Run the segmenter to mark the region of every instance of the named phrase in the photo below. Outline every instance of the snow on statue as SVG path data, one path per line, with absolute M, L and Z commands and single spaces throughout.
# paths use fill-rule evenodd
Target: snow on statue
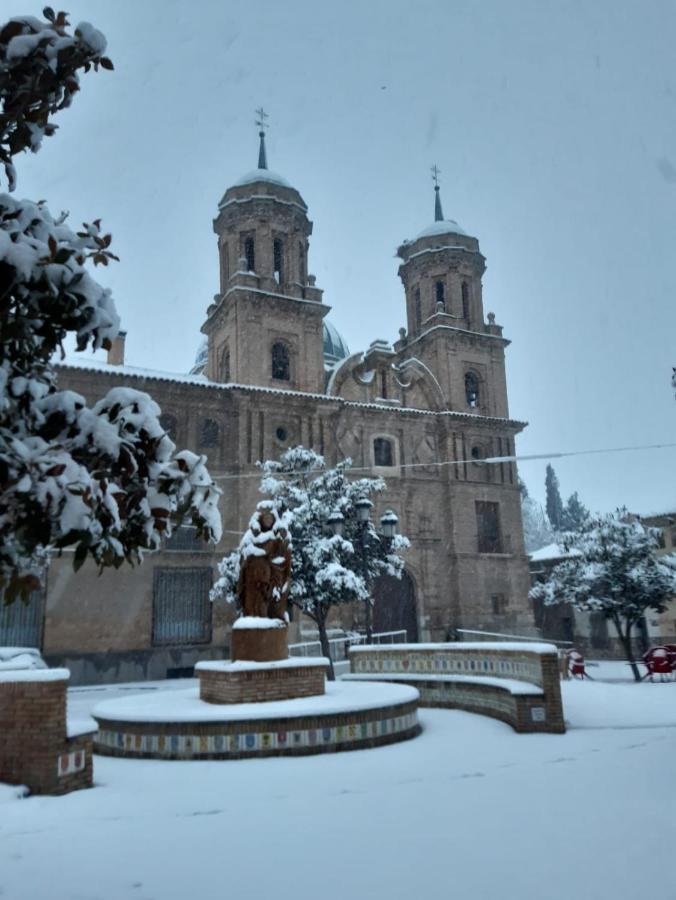
M 327 625 L 330 614 L 339 605 L 353 603 L 371 604 L 371 584 L 382 573 L 400 578 L 404 565 L 401 554 L 410 544 L 405 537 L 398 535 L 389 538 L 377 533 L 371 522 L 363 523 L 358 519 L 356 502 L 385 490 L 385 482 L 379 478 L 349 479 L 350 460 L 345 460 L 328 470 L 321 455 L 300 446 L 287 450 L 278 461 L 269 460 L 262 464 L 261 492 L 269 497 L 266 508 L 274 510 L 288 528 L 292 541 L 291 547 L 293 574 L 288 602 L 311 619 L 317 627 L 323 655 L 330 659 Z M 232 602 L 237 599 L 240 576 L 240 551 L 234 551 L 219 563 L 219 577 L 212 591 L 212 599 L 223 597 Z M 343 533 L 332 533 L 331 518 L 340 520 Z M 332 667 L 328 677 L 334 678 Z
M 174 525 L 188 518 L 204 539 L 219 540 L 221 527 L 217 504 L 219 492 L 208 474 L 205 457 L 177 449 L 159 424 L 160 407 L 145 393 L 116 387 L 91 408 L 75 392 L 58 390 L 51 360 L 69 334 L 75 335 L 78 350 L 109 348 L 121 325 L 110 293 L 91 276 L 86 262 L 105 266 L 116 257 L 110 252 L 111 236 L 101 232 L 99 219 L 73 232 L 62 214 L 54 218 L 45 205 L 0 193 L 0 590 L 6 603 L 37 588 L 47 551 L 73 547 L 76 569 L 89 557 L 101 567 L 139 561 L 144 549 L 155 550 Z M 104 54 L 106 38 L 88 23 L 80 23 L 71 36 L 65 15 L 45 7 L 45 21 L 19 16 L 0 27 L 0 156 L 10 192 L 16 185 L 15 157 L 24 151 L 39 152 L 43 138 L 54 134 L 56 126 L 49 118 L 70 104 L 79 87 L 79 71 L 114 68 Z
M 289 513 L 278 513 L 271 501 L 260 501 L 239 546 L 239 575 L 237 588 L 239 604 L 243 616 L 264 617 L 287 621 L 287 605 L 291 582 L 291 546 L 288 535 Z

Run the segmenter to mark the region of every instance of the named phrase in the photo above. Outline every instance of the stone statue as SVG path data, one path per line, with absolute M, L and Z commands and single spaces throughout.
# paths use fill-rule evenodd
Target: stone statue
M 291 581 L 291 551 L 286 518 L 279 515 L 270 501 L 262 501 L 258 505 L 240 545 L 240 572 L 238 586 L 238 597 L 243 616 L 249 616 L 285 620 Z

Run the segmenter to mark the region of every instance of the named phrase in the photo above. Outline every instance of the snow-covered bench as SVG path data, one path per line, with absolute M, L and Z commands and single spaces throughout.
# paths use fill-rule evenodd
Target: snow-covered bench
M 548 732 L 561 733 L 565 731 L 561 698 L 558 655 L 554 645 L 526 642 L 479 642 L 475 643 L 403 644 L 382 646 L 372 645 L 355 646 L 350 649 L 351 673 L 343 677 L 353 680 L 384 680 L 409 684 L 419 689 L 421 705 L 461 709 L 484 714 L 506 721 L 518 732 Z
M 66 691 L 70 674 L 67 669 L 47 669 L 36 652 L 24 651 L 16 654 L 3 653 L 0 657 L 0 782 L 25 785 L 34 793 L 61 794 L 92 785 L 92 742 L 97 726 L 93 719 L 66 720 Z

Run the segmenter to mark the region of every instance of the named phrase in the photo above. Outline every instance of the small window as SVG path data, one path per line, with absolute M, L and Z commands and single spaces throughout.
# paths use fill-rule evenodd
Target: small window
M 382 467 L 394 467 L 394 452 L 393 443 L 390 439 L 384 438 L 375 438 L 373 443 L 374 455 L 374 465 Z
M 278 427 L 275 433 L 277 440 L 281 443 L 285 443 L 288 438 L 288 434 L 287 430 L 283 427 Z
M 476 507 L 478 542 L 478 553 L 502 553 L 502 544 L 499 519 L 499 503 L 476 501 Z
M 227 244 L 223 244 L 221 248 L 221 287 L 222 291 L 226 291 L 229 280 L 229 269 L 228 248 Z
M 219 427 L 218 422 L 213 419 L 205 419 L 202 423 L 200 431 L 200 446 L 206 448 L 214 448 L 218 446 L 219 442 Z
M 272 345 L 271 361 L 272 378 L 276 380 L 290 381 L 290 355 L 287 345 L 281 342 L 277 342 Z
M 283 242 L 279 239 L 275 239 L 273 242 L 273 273 L 279 284 L 283 283 Z
M 472 460 L 476 463 L 483 459 L 484 454 L 481 447 L 477 446 L 473 446 L 471 450 L 471 454 Z
M 387 374 L 385 370 L 381 370 L 380 374 L 381 388 L 381 398 L 386 399 L 387 397 Z
M 420 331 L 422 318 L 421 313 L 421 300 L 420 291 L 417 287 L 414 292 L 414 298 L 413 296 L 414 306 L 414 321 L 416 333 Z
M 166 552 L 180 552 L 199 553 L 210 552 L 209 545 L 197 536 L 197 528 L 187 525 L 180 525 L 174 529 L 171 535 L 166 540 L 164 548 Z
M 435 287 L 435 296 L 437 307 L 440 303 L 445 309 L 445 284 L 441 281 L 437 281 Z
M 299 244 L 298 251 L 298 275 L 300 283 L 303 285 L 306 283 L 305 260 L 305 252 L 303 244 Z
M 210 567 L 189 568 L 155 568 L 153 576 L 153 604 L 152 641 L 153 645 L 185 645 L 211 642 L 211 618 L 212 606 L 209 596 L 212 579 L 212 571 Z
M 478 376 L 472 371 L 466 373 L 465 378 L 465 389 L 467 405 L 473 408 L 479 406 L 479 381 Z
M 255 272 L 255 245 L 253 237 L 247 237 L 244 242 L 244 255 L 246 259 L 247 270 L 250 272 Z
M 492 614 L 498 616 L 504 615 L 507 611 L 507 601 L 504 594 L 493 594 L 491 597 Z
M 172 441 L 176 441 L 177 431 L 177 420 L 176 416 L 170 413 L 162 413 L 159 419 L 159 424 L 167 435 Z
M 230 359 L 230 354 L 227 347 L 223 349 L 221 354 L 219 378 L 222 383 L 226 383 L 230 381 L 231 376 Z
M 462 315 L 465 319 L 469 319 L 469 288 L 467 282 L 463 282 L 461 290 L 462 290 Z

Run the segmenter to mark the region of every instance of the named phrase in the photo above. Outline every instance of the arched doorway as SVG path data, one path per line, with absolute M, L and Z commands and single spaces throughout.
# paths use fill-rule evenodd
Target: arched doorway
M 384 575 L 375 580 L 373 587 L 374 606 L 373 611 L 373 632 L 380 632 L 396 631 L 405 629 L 407 633 L 407 640 L 411 642 L 418 642 L 418 631 L 414 584 L 409 574 L 405 570 L 400 579 L 388 575 Z

